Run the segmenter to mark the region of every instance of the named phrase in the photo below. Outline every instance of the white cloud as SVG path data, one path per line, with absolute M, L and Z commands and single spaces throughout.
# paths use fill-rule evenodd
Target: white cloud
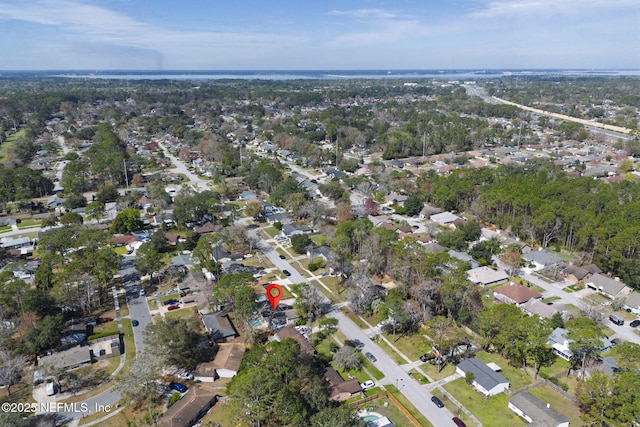
M 579 14 L 590 13 L 599 9 L 610 10 L 628 8 L 638 8 L 640 4 L 637 0 L 515 0 L 511 1 L 508 0 L 504 1 L 489 1 L 486 6 L 475 11 L 470 14 L 472 16 L 486 18 L 517 16 L 548 15 L 561 14 Z

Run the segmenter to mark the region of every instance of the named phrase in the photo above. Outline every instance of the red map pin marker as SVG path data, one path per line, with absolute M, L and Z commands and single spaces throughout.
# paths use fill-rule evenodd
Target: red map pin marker
M 282 296 L 282 287 L 278 284 L 272 283 L 267 286 L 266 291 L 267 297 L 270 303 L 275 310 L 278 305 Z

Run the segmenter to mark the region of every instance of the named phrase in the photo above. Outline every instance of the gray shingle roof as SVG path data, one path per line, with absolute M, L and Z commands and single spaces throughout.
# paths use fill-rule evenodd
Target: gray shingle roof
M 510 403 L 528 416 L 533 420 L 534 425 L 543 425 L 556 426 L 559 424 L 569 422 L 568 418 L 551 408 L 528 392 L 523 392 L 517 394 L 511 398 Z
M 490 390 L 500 384 L 509 383 L 509 381 L 501 375 L 497 373 L 477 358 L 470 359 L 467 359 L 456 366 L 464 372 L 472 372 L 476 382 L 486 390 Z

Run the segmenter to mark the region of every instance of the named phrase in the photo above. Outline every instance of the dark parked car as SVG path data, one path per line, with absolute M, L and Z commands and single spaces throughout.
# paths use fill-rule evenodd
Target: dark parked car
M 134 319 L 133 321 L 132 319 L 132 326 L 136 327 L 137 325 L 138 327 L 139 323 L 138 321 Z
M 107 323 L 108 322 L 113 321 L 113 318 L 107 317 L 97 318 L 97 324 Z
M 377 360 L 375 356 L 371 353 L 370 352 L 366 352 L 365 355 L 371 362 L 376 362 Z
M 171 382 L 169 385 L 170 388 L 177 391 L 181 393 L 183 393 L 187 391 L 187 387 L 183 384 L 178 382 Z
M 173 298 L 171 299 L 166 300 L 162 303 L 165 305 L 171 305 L 175 304 L 179 302 L 177 299 Z
M 167 310 L 170 311 L 176 310 L 180 308 L 180 306 L 178 305 L 171 305 L 167 307 Z
M 455 426 L 462 427 L 466 427 L 466 425 L 462 420 L 457 417 L 453 417 L 452 421 L 457 425 Z
M 291 274 L 288 270 L 284 270 L 282 271 L 284 275 L 288 277 L 289 276 L 291 276 Z
M 281 254 L 280 253 L 279 258 L 284 260 L 285 259 L 287 258 L 283 255 Z
M 427 353 L 422 355 L 421 355 L 419 359 L 424 363 L 428 362 L 428 361 L 433 359 L 436 357 L 431 353 Z
M 634 328 L 640 326 L 640 319 L 637 319 L 630 322 L 629 326 L 633 327 Z
M 437 397 L 432 395 L 431 400 L 438 408 L 443 408 L 444 406 L 443 402 Z

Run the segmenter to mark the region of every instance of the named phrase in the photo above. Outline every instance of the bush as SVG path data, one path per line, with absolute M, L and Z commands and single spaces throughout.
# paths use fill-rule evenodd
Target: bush
M 181 396 L 180 393 L 176 392 L 174 392 L 171 396 L 167 405 L 167 407 L 170 407 L 179 400 L 180 400 Z

